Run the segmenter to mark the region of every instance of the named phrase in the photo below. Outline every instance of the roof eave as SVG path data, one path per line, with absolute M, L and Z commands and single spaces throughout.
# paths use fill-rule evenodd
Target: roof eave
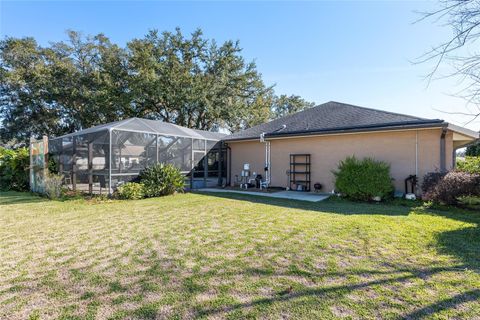
M 429 123 L 413 124 L 403 125 L 389 126 L 367 127 L 345 128 L 339 129 L 317 130 L 305 130 L 292 132 L 282 133 L 275 133 L 265 134 L 265 139 L 272 138 L 292 137 L 301 136 L 309 136 L 322 135 L 337 134 L 358 133 L 362 133 L 382 131 L 399 131 L 409 129 L 436 128 L 444 128 L 448 126 L 448 124 L 442 120 Z M 249 137 L 228 139 L 224 139 L 224 141 L 229 142 L 254 141 L 259 139 L 259 136 L 251 136 Z
M 450 130 L 458 133 L 472 138 L 473 139 L 479 139 L 480 137 L 480 133 L 469 129 L 448 123 L 447 126 L 448 124 L 447 128 L 450 129 Z

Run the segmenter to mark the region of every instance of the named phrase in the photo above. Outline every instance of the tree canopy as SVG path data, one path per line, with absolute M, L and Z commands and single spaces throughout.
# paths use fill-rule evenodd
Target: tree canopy
M 480 155 L 480 142 L 476 142 L 476 143 L 471 145 L 467 147 L 465 155 L 468 156 L 472 156 L 479 157 Z
M 246 62 L 238 41 L 228 41 L 218 45 L 215 40 L 205 39 L 200 29 L 186 38 L 178 28 L 173 32 L 151 31 L 142 38 L 129 41 L 124 48 L 112 43 L 106 35 L 84 36 L 74 31 L 68 31 L 68 41 L 54 42 L 45 47 L 41 46 L 32 38 L 6 38 L 0 42 L 0 138 L 4 141 L 26 141 L 30 136 L 59 135 L 100 124 L 132 117 L 140 117 L 160 120 L 192 128 L 216 131 L 221 129 L 234 131 L 249 127 L 290 113 L 299 111 L 314 105 L 297 96 L 276 96 L 272 87 L 265 84 L 254 62 Z

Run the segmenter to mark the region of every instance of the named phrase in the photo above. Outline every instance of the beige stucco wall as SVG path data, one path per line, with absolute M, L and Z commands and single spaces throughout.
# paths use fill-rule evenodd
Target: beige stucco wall
M 411 174 L 415 174 L 416 133 L 418 133 L 418 173 L 421 178 L 425 173 L 440 169 L 440 143 L 441 129 L 429 129 L 427 130 L 384 132 L 316 136 L 271 140 L 271 185 L 286 187 L 287 183 L 286 172 L 289 168 L 289 155 L 295 153 L 310 153 L 312 164 L 311 172 L 312 176 L 312 184 L 319 181 L 324 187 L 323 192 L 330 192 L 334 187 L 334 177 L 331 171 L 337 169 L 338 162 L 353 154 L 358 158 L 370 157 L 390 163 L 392 176 L 396 190 L 404 191 L 404 179 Z M 235 175 L 240 175 L 244 163 L 250 163 L 252 172 L 255 171 L 264 174 L 265 152 L 264 144 L 257 141 L 249 141 L 247 142 L 230 142 L 232 161 L 231 175 L 233 183 Z M 453 149 L 452 133 L 448 132 L 446 136 L 446 168 L 451 170 L 453 163 L 452 155 Z
M 257 141 L 243 141 L 245 142 L 227 143 L 231 148 L 231 181 L 232 185 L 234 184 L 236 175 L 240 176 L 243 168 L 243 164 L 248 163 L 250 164 L 250 169 L 251 173 L 256 172 L 264 176 L 265 154 L 265 148 L 264 144 Z

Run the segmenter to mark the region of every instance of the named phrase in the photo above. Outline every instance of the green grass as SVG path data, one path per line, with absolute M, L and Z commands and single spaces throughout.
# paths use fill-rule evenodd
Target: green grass
M 420 209 L 403 202 L 387 205 L 353 203 L 334 199 L 318 203 L 308 203 L 231 194 L 189 194 L 134 201 L 88 201 L 80 199 L 65 201 L 49 201 L 26 193 L 0 193 L 0 319 L 125 319 L 198 318 L 314 318 L 318 319 L 341 318 L 411 318 L 479 318 L 480 311 L 480 213 L 471 211 Z

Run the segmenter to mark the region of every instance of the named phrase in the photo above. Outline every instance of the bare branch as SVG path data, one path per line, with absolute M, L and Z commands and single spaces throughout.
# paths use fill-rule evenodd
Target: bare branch
M 430 12 L 421 12 L 421 17 L 413 22 L 416 23 L 432 19 L 433 23 L 451 27 L 453 34 L 451 38 L 437 46 L 432 47 L 429 51 L 418 57 L 414 63 L 417 64 L 434 61 L 434 65 L 432 69 L 425 77 L 429 85 L 436 75 L 435 80 L 453 77 L 458 79 L 459 84 L 463 84 L 464 88 L 458 91 L 455 96 L 465 99 L 467 112 L 449 112 L 438 110 L 444 113 L 472 117 L 466 124 L 471 123 L 480 117 L 480 54 L 474 49 L 472 54 L 468 50 L 480 37 L 480 1 L 476 0 L 442 0 L 440 9 Z M 453 68 L 453 71 L 445 75 L 438 76 L 439 68 L 447 60 Z M 473 105 L 478 112 L 470 112 L 469 106 Z

